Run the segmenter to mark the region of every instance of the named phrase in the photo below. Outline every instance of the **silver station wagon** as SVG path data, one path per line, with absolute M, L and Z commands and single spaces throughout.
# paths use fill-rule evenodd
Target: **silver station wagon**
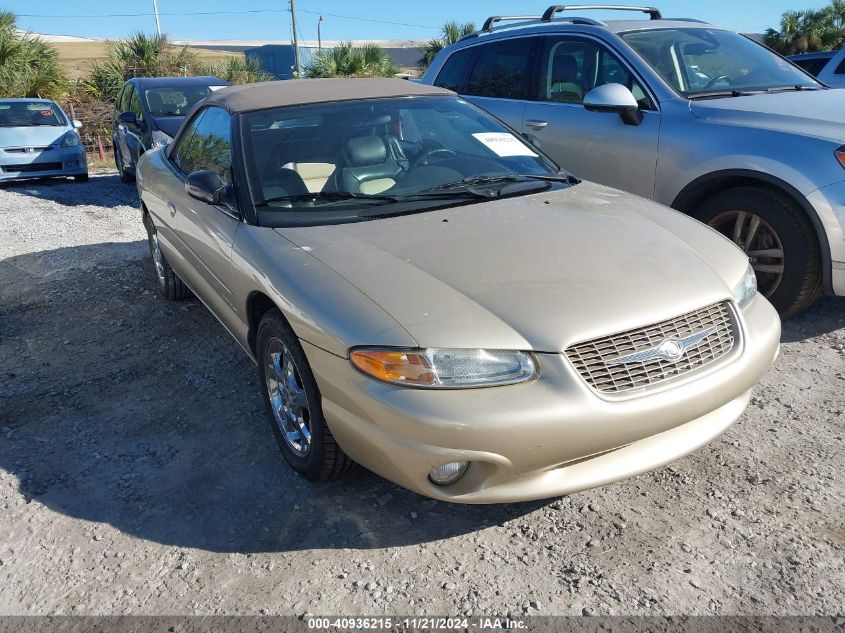
M 785 317 L 808 307 L 823 292 L 845 296 L 845 91 L 828 89 L 800 68 L 748 37 L 692 19 L 665 19 L 656 7 L 554 5 L 538 16 L 492 16 L 482 29 L 440 52 L 421 81 L 454 90 L 503 120 L 574 175 L 637 194 L 682 211 L 716 228 L 749 254 L 761 290 Z M 644 13 L 648 18 L 602 21 L 589 17 L 596 8 L 619 14 Z
M 168 299 L 197 295 L 256 363 L 262 395 L 280 450 L 293 469 L 312 481 L 338 478 L 356 462 L 409 489 L 438 499 L 468 503 L 504 502 L 549 497 L 599 485 L 649 470 L 686 454 L 723 432 L 745 409 L 751 389 L 779 353 L 780 320 L 769 302 L 758 293 L 747 255 L 720 234 L 676 211 L 622 192 L 574 178 L 486 112 L 449 91 L 398 79 L 300 80 L 228 87 L 206 98 L 170 145 L 144 153 L 138 164 L 138 188 L 158 285 Z

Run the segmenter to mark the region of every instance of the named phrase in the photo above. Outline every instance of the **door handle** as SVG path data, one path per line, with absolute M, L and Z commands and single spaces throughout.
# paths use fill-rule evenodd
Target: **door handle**
M 549 125 L 549 121 L 535 120 L 527 120 L 526 125 L 533 128 L 544 128 Z
M 176 207 L 172 202 L 168 202 L 167 205 L 169 211 L 172 217 L 176 214 Z

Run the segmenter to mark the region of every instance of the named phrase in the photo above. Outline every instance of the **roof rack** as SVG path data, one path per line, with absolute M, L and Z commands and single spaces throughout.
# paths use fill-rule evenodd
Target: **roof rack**
M 519 15 L 517 16 L 491 16 L 486 19 L 481 29 L 482 32 L 492 32 L 496 23 L 505 21 L 528 20 L 538 20 L 542 17 L 538 15 Z
M 519 16 L 492 16 L 486 19 L 480 30 L 463 36 L 461 40 L 477 37 L 481 33 L 488 33 L 492 32 L 498 28 L 505 28 L 505 26 L 497 27 L 497 23 L 507 21 L 523 21 L 527 24 L 539 22 L 542 22 L 542 16 L 517 15 Z M 577 24 L 597 26 L 606 26 L 605 22 L 586 17 L 580 17 L 572 16 L 562 20 L 570 23 Z
M 489 33 L 495 31 L 498 23 L 507 21 L 542 22 L 551 22 L 559 12 L 574 10 L 620 10 L 640 12 L 649 14 L 651 20 L 659 20 L 663 18 L 660 11 L 653 7 L 628 6 L 620 5 L 551 5 L 541 16 L 533 15 L 493 16 L 488 17 L 479 31 L 462 36 L 461 40 L 477 37 L 481 33 Z M 571 23 L 598 26 L 606 26 L 604 22 L 585 17 L 573 17 L 564 18 L 563 20 Z
M 564 11 L 575 10 L 609 10 L 632 11 L 647 13 L 651 20 L 658 20 L 662 19 L 662 15 L 660 11 L 653 7 L 630 6 L 620 5 L 551 5 L 544 13 L 541 18 L 542 21 L 547 22 L 551 21 L 557 13 Z

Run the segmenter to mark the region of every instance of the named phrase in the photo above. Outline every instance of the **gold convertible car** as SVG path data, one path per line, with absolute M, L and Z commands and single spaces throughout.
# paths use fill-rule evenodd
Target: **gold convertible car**
M 256 363 L 262 392 L 281 452 L 291 467 L 312 481 L 341 477 L 356 462 L 405 487 L 440 500 L 468 503 L 508 502 L 557 496 L 638 474 L 676 459 L 716 437 L 742 414 L 753 386 L 779 354 L 780 321 L 770 304 L 759 294 L 747 256 L 729 240 L 693 219 L 647 200 L 570 176 L 504 124 L 450 91 L 400 80 L 295 80 L 224 88 L 202 102 L 169 146 L 145 153 L 137 168 L 144 223 L 160 289 L 169 300 L 196 294 Z

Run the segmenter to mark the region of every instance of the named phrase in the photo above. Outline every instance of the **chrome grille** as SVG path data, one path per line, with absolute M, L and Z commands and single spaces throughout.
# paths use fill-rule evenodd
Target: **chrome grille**
M 721 302 L 686 314 L 651 325 L 573 345 L 566 350 L 566 355 L 583 378 L 591 387 L 602 393 L 614 394 L 647 388 L 698 370 L 726 356 L 734 347 L 738 331 L 729 302 Z M 630 354 L 654 348 L 668 339 L 681 339 L 715 327 L 714 332 L 687 350 L 681 358 L 673 361 L 660 358 L 614 365 L 614 360 Z

